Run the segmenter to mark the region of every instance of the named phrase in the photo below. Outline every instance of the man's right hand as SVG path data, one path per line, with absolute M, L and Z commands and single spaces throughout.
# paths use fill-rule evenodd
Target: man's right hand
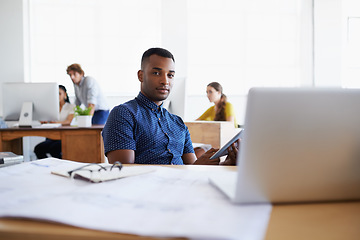
M 209 158 L 216 153 L 215 152 L 219 151 L 218 150 L 218 149 L 211 148 L 211 149 L 206 152 L 197 159 L 193 164 L 196 165 L 219 165 L 220 159 L 221 158 L 211 159 Z

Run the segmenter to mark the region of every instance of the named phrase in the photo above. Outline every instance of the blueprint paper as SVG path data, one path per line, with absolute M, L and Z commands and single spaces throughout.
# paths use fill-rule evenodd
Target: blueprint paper
M 71 166 L 77 167 L 79 163 L 51 158 L 0 169 L 0 217 L 25 217 L 35 219 L 48 220 L 84 228 L 123 233 L 157 237 L 186 237 L 194 239 L 264 239 L 271 211 L 271 204 L 251 205 L 234 205 L 220 192 L 210 185 L 205 172 L 178 169 L 156 166 L 142 166 L 140 167 L 156 170 L 146 174 L 95 184 L 74 179 L 64 178 L 51 174 L 51 171 L 60 167 Z

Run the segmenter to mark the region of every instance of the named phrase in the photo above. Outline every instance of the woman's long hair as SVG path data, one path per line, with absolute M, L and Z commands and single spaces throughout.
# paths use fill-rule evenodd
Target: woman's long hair
M 207 85 L 212 87 L 217 91 L 221 93 L 220 101 L 217 103 L 216 107 L 216 111 L 214 121 L 226 121 L 226 115 L 225 110 L 227 99 L 226 95 L 223 93 L 223 89 L 221 85 L 217 82 L 212 82 Z
M 65 92 L 66 98 L 65 97 L 65 102 L 70 103 L 69 97 L 66 89 L 65 86 L 61 85 L 59 85 L 59 89 L 61 89 Z

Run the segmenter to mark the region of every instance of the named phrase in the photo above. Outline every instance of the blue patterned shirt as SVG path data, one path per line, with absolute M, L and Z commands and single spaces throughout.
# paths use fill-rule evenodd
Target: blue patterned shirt
M 104 143 L 105 153 L 115 150 L 124 149 L 135 150 L 135 163 L 140 164 L 175 164 L 180 165 L 184 164 L 181 156 L 186 153 L 194 153 L 194 151 L 188 129 L 180 117 L 170 113 L 166 109 L 161 106 L 159 107 L 140 92 L 136 98 L 118 106 L 114 107 L 109 116 L 102 133 Z

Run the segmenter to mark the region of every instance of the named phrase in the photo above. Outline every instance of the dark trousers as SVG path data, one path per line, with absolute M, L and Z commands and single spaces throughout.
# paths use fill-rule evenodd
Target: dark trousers
M 55 140 L 47 139 L 43 142 L 42 142 L 35 146 L 34 151 L 38 159 L 46 158 L 48 157 L 47 154 L 48 153 L 53 157 L 62 159 L 61 145 L 61 141 L 59 140 Z
M 96 110 L 94 113 L 94 114 L 92 118 L 92 124 L 98 124 L 102 125 L 105 124 L 109 115 L 109 110 Z

